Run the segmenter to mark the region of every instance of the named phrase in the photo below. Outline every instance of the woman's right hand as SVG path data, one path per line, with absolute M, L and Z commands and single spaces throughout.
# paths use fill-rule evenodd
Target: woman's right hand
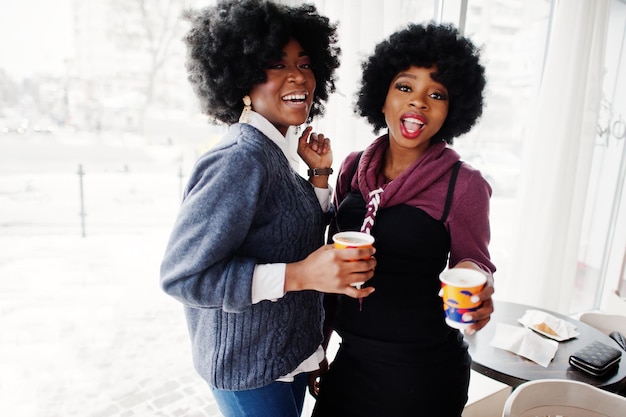
M 359 248 L 335 249 L 332 244 L 323 246 L 309 255 L 304 260 L 286 265 L 285 280 L 285 292 L 291 291 L 312 290 L 329 293 L 343 294 L 355 298 L 363 298 L 369 296 L 374 290 L 373 286 L 359 289 L 351 284 L 364 282 L 372 278 L 376 264 L 376 260 L 373 256 L 375 252 L 375 248 Z

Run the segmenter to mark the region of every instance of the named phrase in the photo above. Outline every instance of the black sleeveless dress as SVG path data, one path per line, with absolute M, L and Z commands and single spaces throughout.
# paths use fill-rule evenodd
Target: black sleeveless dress
M 313 413 L 313 417 L 375 417 L 427 416 L 432 417 L 459 417 L 466 402 L 471 360 L 461 333 L 445 324 L 438 276 L 445 267 L 450 247 L 449 235 L 443 224 L 448 213 L 456 176 L 455 172 L 450 183 L 442 219 L 434 219 L 420 209 L 402 204 L 379 210 L 371 233 L 375 238 L 377 265 L 375 275 L 367 284 L 376 287 L 376 292 L 364 299 L 361 311 L 357 300 L 344 296 L 328 296 L 336 299 L 333 327 L 343 340 L 327 374 L 320 380 L 320 394 Z M 337 210 L 337 226 L 339 230 L 359 230 L 365 214 L 365 202 L 359 192 L 351 192 Z

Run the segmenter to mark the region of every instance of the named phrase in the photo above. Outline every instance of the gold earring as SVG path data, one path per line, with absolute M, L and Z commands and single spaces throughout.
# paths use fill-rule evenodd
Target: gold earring
M 251 101 L 250 97 L 247 95 L 243 97 L 243 99 L 244 107 L 240 116 L 239 121 L 241 123 L 248 123 L 251 110 Z

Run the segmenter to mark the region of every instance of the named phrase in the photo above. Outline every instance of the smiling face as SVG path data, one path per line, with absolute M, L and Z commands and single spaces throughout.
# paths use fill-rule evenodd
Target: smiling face
M 285 136 L 289 126 L 299 125 L 305 122 L 310 111 L 316 84 L 315 76 L 311 68 L 310 59 L 298 41 L 291 39 L 283 49 L 282 60 L 270 63 L 265 71 L 267 78 L 266 83 L 254 85 L 249 94 L 252 102 L 252 109 L 266 118 Z
M 447 89 L 440 83 L 434 80 L 431 75 L 437 72 L 436 66 L 426 68 L 413 66 L 408 69 L 397 74 L 390 84 L 383 108 L 386 123 L 389 129 L 390 147 L 395 148 L 412 149 L 419 157 L 428 147 L 431 139 L 439 130 L 447 117 L 449 104 Z

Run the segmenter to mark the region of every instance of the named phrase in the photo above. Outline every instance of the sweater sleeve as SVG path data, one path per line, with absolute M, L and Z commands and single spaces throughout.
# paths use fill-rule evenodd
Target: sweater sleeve
M 474 262 L 486 272 L 495 273 L 495 265 L 491 262 L 488 247 L 490 240 L 489 206 L 491 194 L 491 187 L 478 171 L 473 169 L 467 170 L 462 169 L 459 175 L 459 180 L 455 189 L 453 203 L 447 223 L 450 234 L 451 245 L 449 265 L 453 267 L 460 262 L 466 260 Z M 461 179 L 461 173 L 466 178 Z
M 263 164 L 234 144 L 235 149 L 221 149 L 207 154 L 198 161 L 190 178 L 181 207 L 172 232 L 161 265 L 161 284 L 165 292 L 189 306 L 201 308 L 220 308 L 227 312 L 239 312 L 251 305 L 252 280 L 256 259 L 238 255 L 238 249 L 247 236 L 255 214 L 255 209 L 260 206 L 259 200 L 263 198 L 267 173 Z

